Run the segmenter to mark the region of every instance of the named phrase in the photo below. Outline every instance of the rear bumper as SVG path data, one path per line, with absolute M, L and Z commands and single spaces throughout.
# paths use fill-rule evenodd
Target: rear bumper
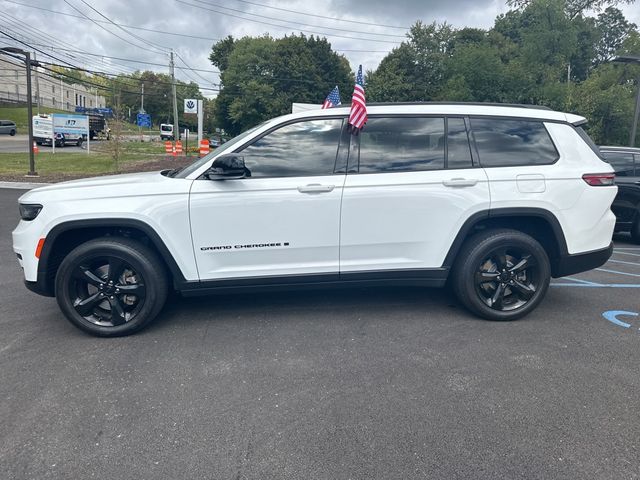
M 39 280 L 34 282 L 25 280 L 24 282 L 27 289 L 37 294 L 44 296 L 51 297 L 55 296 L 51 289 L 47 286 L 43 280 L 44 275 L 39 275 Z
M 613 252 L 613 241 L 609 246 L 603 249 L 596 250 L 589 252 L 571 255 L 565 255 L 560 258 L 552 270 L 552 276 L 556 278 L 575 274 L 594 269 L 601 266 L 609 260 Z

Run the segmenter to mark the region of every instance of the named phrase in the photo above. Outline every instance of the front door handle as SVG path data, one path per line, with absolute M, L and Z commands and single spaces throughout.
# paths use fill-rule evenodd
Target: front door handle
M 297 188 L 300 193 L 325 193 L 330 192 L 336 187 L 333 185 L 310 184 L 303 186 L 298 186 Z
M 469 187 L 474 186 L 478 183 L 477 179 L 454 178 L 442 181 L 444 186 L 451 187 Z

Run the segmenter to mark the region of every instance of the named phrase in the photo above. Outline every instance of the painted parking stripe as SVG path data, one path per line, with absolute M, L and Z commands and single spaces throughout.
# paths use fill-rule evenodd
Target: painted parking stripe
M 550 286 L 559 287 L 574 287 L 597 288 L 640 288 L 640 284 L 589 284 L 571 283 L 567 283 L 555 282 L 550 284 Z
M 621 251 L 615 251 L 614 254 L 618 254 L 634 256 L 640 257 L 640 254 L 633 253 Z
M 598 268 L 594 270 L 616 274 L 623 275 L 627 276 L 640 277 L 640 274 L 637 274 L 624 272 L 613 270 Z
M 583 284 L 592 285 L 596 286 L 600 284 L 593 282 L 585 280 L 572 277 L 564 277 L 564 279 L 569 280 Z
M 640 266 L 640 263 L 637 263 L 624 261 L 612 259 L 611 258 L 608 262 L 620 263 L 622 264 L 631 265 Z

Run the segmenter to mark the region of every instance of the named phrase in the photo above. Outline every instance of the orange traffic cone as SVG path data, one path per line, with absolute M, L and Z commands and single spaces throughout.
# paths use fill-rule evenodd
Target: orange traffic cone
M 39 153 L 39 149 L 36 142 L 34 140 L 33 145 L 33 152 L 34 154 L 38 154 Z

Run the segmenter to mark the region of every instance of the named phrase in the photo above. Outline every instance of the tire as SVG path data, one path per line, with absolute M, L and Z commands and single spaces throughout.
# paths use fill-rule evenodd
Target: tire
M 10 132 L 10 136 L 15 136 L 16 134 L 16 130 L 11 130 Z
M 495 229 L 477 234 L 467 240 L 458 255 L 458 260 L 454 266 L 452 283 L 455 294 L 462 304 L 473 313 L 488 320 L 507 321 L 519 319 L 534 310 L 542 300 L 547 292 L 551 276 L 548 256 L 543 247 L 531 236 L 515 230 Z
M 124 336 L 137 332 L 149 324 L 161 310 L 167 297 L 168 283 L 166 270 L 162 261 L 155 252 L 139 242 L 126 238 L 105 237 L 88 241 L 75 248 L 63 260 L 57 272 L 55 282 L 55 294 L 59 307 L 70 322 L 80 329 L 95 336 L 106 337 Z M 128 295 L 121 291 L 129 291 Z
M 83 140 L 82 139 L 78 139 L 77 143 L 77 147 L 81 148 L 83 143 Z

